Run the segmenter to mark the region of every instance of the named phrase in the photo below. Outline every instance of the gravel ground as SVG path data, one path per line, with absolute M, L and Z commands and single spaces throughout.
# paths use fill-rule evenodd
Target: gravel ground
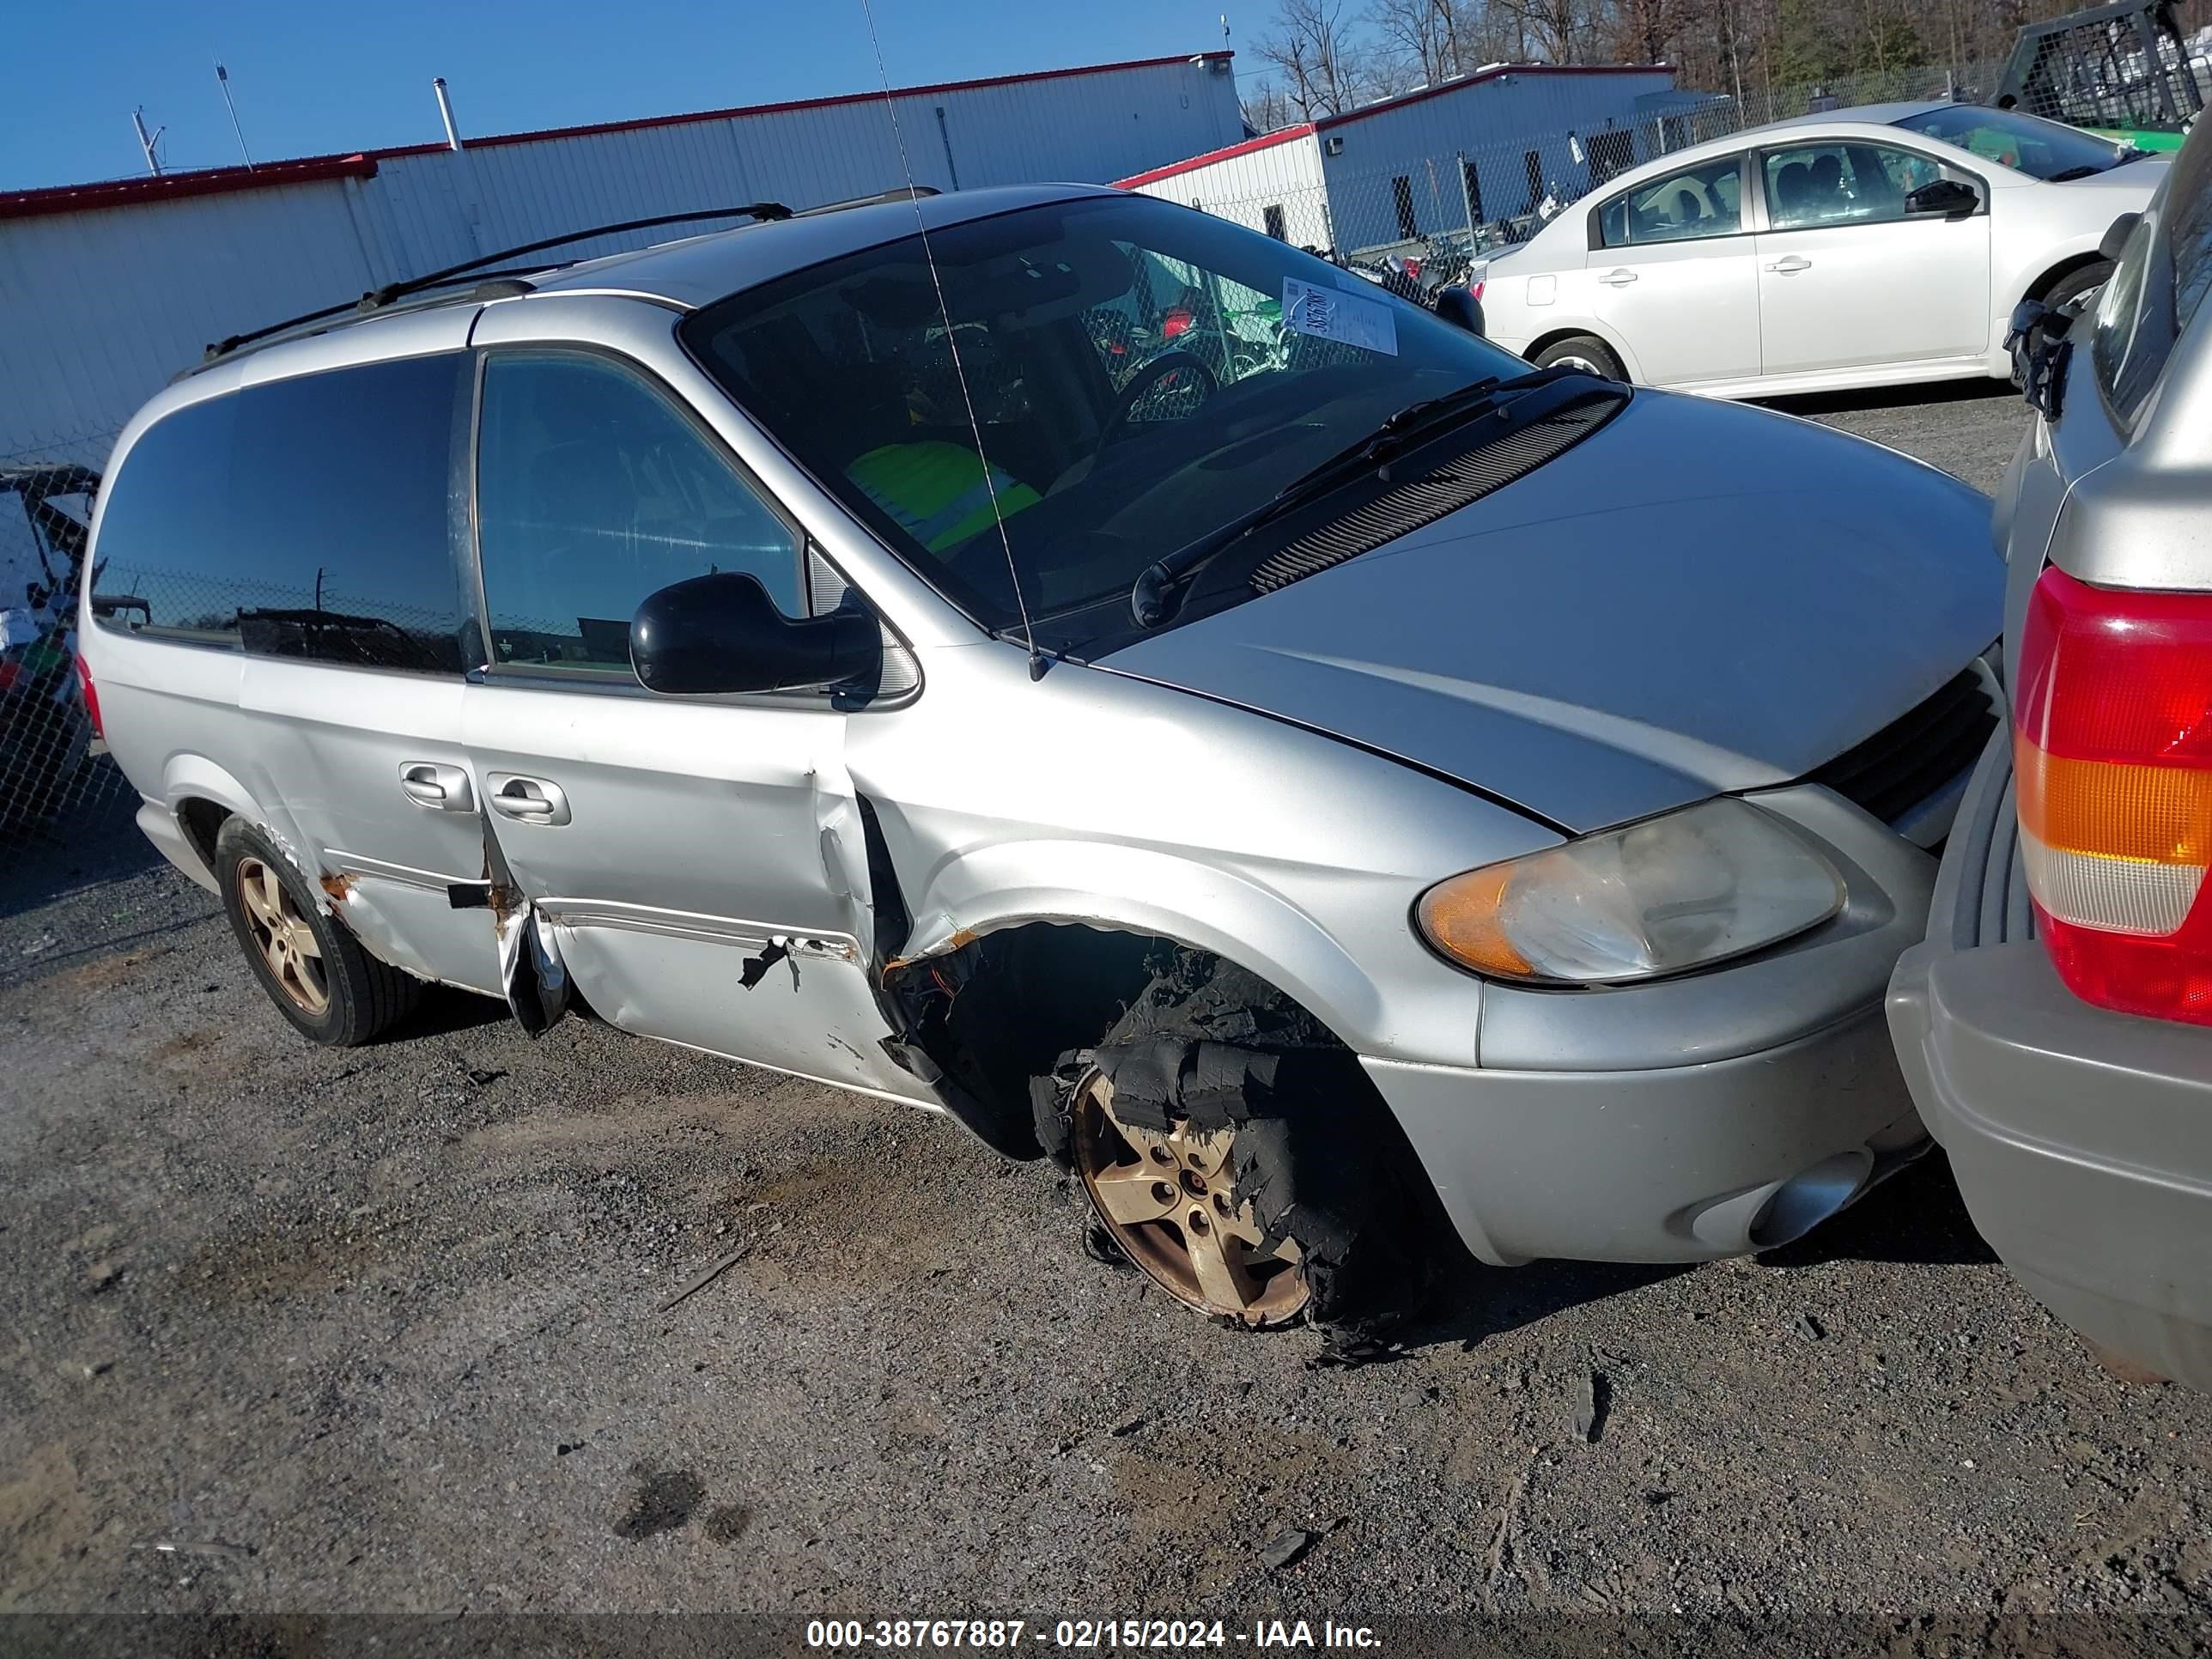
M 396 1041 L 349 1053 L 307 1048 L 262 1000 L 210 902 L 123 841 L 108 852 L 52 848 L 12 871 L 0 908 L 0 1612 L 224 1613 L 722 1609 L 804 1616 L 1463 1613 L 1504 1620 L 1511 1649 L 1705 1646 L 1725 1626 L 1769 1651 L 2190 1651 L 2212 1628 L 2212 1402 L 2175 1389 L 2119 1385 L 2011 1282 L 1973 1232 L 1941 1160 L 1925 1161 L 1804 1243 L 1759 1260 L 1677 1272 L 1552 1264 L 1466 1273 L 1389 1364 L 1329 1367 L 1313 1333 L 1244 1336 L 1200 1323 L 1079 1249 L 1080 1209 L 1048 1168 L 1008 1164 L 925 1114 L 643 1042 L 573 1019 L 534 1044 L 489 1003 L 440 995 Z M 2016 403 L 1955 392 L 1888 406 L 1835 401 L 1814 413 L 1993 483 L 2021 430 Z M 1306 1535 L 1299 1559 L 1270 1566 L 1262 1551 L 1288 1528 Z

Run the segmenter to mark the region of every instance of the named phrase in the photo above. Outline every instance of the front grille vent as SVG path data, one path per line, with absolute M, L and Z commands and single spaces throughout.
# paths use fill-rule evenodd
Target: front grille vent
M 1970 665 L 1904 715 L 1811 774 L 1808 781 L 1826 786 L 1882 821 L 1893 823 L 1974 764 L 1998 722 L 1991 699 L 1978 672 Z
M 1292 541 L 1260 562 L 1249 579 L 1253 590 L 1265 594 L 1368 552 L 1451 514 L 1547 462 L 1599 426 L 1627 401 L 1625 393 L 1607 389 L 1521 427 L 1492 442 L 1478 444 L 1433 471 L 1395 483 L 1359 508 Z

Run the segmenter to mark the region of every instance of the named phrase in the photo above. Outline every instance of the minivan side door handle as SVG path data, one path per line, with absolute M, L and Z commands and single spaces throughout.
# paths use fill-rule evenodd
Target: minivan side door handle
M 1803 257 L 1793 254 L 1769 264 L 1765 268 L 1770 271 L 1780 274 L 1793 274 L 1811 268 L 1812 261 Z
M 1638 280 L 1638 273 L 1633 270 L 1623 267 L 1615 269 L 1597 278 L 1601 284 L 1616 287 L 1624 287 Z
M 566 794 L 560 786 L 547 780 L 495 771 L 488 775 L 489 805 L 502 816 L 518 822 L 556 825 L 569 823 L 572 815 Z
M 403 793 L 416 804 L 435 810 L 472 813 L 476 809 L 469 772 L 462 767 L 438 763 L 417 762 L 403 763 L 398 771 Z

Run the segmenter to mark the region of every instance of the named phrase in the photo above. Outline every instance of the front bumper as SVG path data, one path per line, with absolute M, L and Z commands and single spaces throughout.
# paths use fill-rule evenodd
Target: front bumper
M 1698 1261 L 1784 1243 L 1837 1212 L 1928 1145 L 1899 1076 L 1878 1006 L 1839 1024 L 1774 1050 L 1703 1064 L 1631 1072 L 1493 1072 L 1365 1060 L 1366 1069 L 1407 1130 L 1462 1237 L 1478 1257 L 1496 1266 L 1540 1257 L 1632 1261 Z
M 2065 988 L 2035 938 L 2018 850 L 2008 729 L 2000 727 L 1970 787 L 1942 868 L 1927 939 L 1900 960 L 1889 992 L 1889 1020 L 1912 1097 L 1948 1154 L 1974 1224 L 2031 1292 L 2082 1335 L 2158 1373 L 2212 1390 L 2212 1030 L 2117 1014 L 2085 1004 Z
M 1847 908 L 1831 922 L 1770 951 L 1704 974 L 1611 992 L 1547 992 L 1485 986 L 1477 1066 L 1439 1066 L 1370 1055 L 1363 1063 L 1407 1135 L 1463 1241 L 1480 1260 L 1504 1266 L 1538 1257 L 1691 1262 L 1782 1244 L 1834 1212 L 1927 1146 L 1881 1020 L 1881 1000 L 1899 954 L 1922 936 L 1936 866 L 1929 855 L 1826 790 L 1802 786 L 1750 798 L 1815 839 L 1846 878 Z

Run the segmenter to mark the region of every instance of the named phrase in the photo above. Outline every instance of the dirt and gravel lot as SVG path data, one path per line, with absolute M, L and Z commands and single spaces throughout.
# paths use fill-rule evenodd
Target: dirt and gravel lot
M 1006 1164 L 944 1121 L 568 1021 L 534 1044 L 489 1004 L 440 996 L 398 1041 L 343 1054 L 306 1048 L 260 997 L 210 901 L 125 842 L 34 848 L 0 894 L 0 1612 L 228 1613 L 726 1609 L 805 1616 L 1486 1613 L 1498 1650 L 1707 1647 L 1717 1620 L 1765 1652 L 2198 1651 L 2212 1631 L 2212 1401 L 2113 1382 L 1991 1261 L 1939 1161 L 1923 1163 L 1810 1241 L 1762 1260 L 1677 1272 L 1550 1265 L 1468 1274 L 1387 1364 L 1325 1366 L 1313 1333 L 1248 1337 L 1204 1325 L 1079 1251 L 1079 1206 L 1047 1167 Z M 1805 410 L 1994 483 L 2022 424 L 2008 398 L 1948 393 Z M 289 1626 L 254 1626 L 254 1651 L 307 1651 Z M 1262 1554 L 1288 1528 L 1307 1535 L 1290 1565 Z M 705 1267 L 744 1251 L 718 1278 L 669 1306 Z

